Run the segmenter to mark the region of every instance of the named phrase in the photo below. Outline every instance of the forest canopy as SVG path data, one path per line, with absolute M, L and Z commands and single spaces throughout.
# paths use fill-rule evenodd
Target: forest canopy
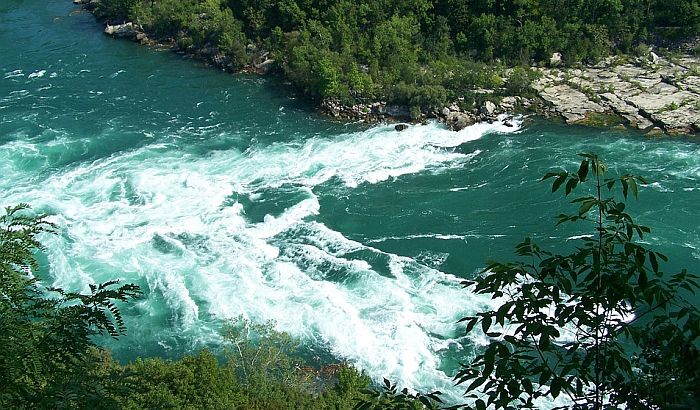
M 97 14 L 115 21 L 130 19 L 156 38 L 173 40 L 184 50 L 214 47 L 229 59 L 231 68 L 235 70 L 251 63 L 252 49 L 269 51 L 278 69 L 300 90 L 311 99 L 335 98 L 347 103 L 381 99 L 425 109 L 464 96 L 465 90 L 500 87 L 503 81 L 497 67 L 535 64 L 549 61 L 553 53 L 561 53 L 564 64 L 592 63 L 614 53 L 628 53 L 641 45 L 698 35 L 700 28 L 700 3 L 694 0 L 337 0 L 100 0 Z

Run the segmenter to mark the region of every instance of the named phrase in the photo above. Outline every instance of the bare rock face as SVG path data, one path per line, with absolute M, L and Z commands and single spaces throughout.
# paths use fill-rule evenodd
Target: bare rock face
M 598 103 L 590 100 L 583 92 L 577 90 L 566 84 L 557 84 L 543 87 L 540 91 L 540 96 L 547 102 L 552 105 L 553 109 L 564 118 L 567 123 L 574 124 L 585 120 L 590 113 L 602 113 L 606 110 Z
M 618 116 L 631 127 L 643 130 L 658 128 L 655 132 L 694 134 L 700 130 L 700 58 L 686 56 L 674 62 L 650 52 L 646 63 L 640 65 L 628 64 L 614 65 L 612 58 L 608 60 L 607 65 L 567 70 L 541 69 L 542 78 L 532 84 L 541 99 L 548 104 L 552 113 L 561 117 L 568 123 L 585 123 L 592 113 L 612 114 Z
M 650 129 L 653 125 L 653 123 L 641 114 L 638 108 L 622 100 L 619 96 L 612 93 L 602 93 L 601 97 L 605 104 L 613 110 L 617 114 L 624 118 L 633 127 L 642 130 Z

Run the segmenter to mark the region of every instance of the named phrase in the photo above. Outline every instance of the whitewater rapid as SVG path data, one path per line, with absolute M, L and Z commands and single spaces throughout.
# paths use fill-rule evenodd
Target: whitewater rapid
M 353 241 L 315 219 L 322 210 L 314 190 L 330 184 L 353 190 L 365 184 L 379 184 L 407 174 L 442 171 L 465 166 L 481 153 L 464 145 L 490 134 L 518 132 L 520 123 L 513 127 L 497 122 L 490 124 L 478 124 L 456 133 L 435 124 L 413 126 L 399 134 L 389 124 L 333 137 L 311 137 L 251 146 L 246 150 L 227 149 L 200 155 L 185 152 L 172 144 L 156 143 L 115 153 L 91 162 L 80 162 L 36 177 L 28 184 L 6 188 L 6 203 L 30 202 L 37 210 L 50 213 L 60 232 L 45 239 L 53 286 L 86 290 L 89 284 L 116 277 L 143 285 L 146 297 L 129 311 L 132 334 L 144 343 L 159 343 L 167 347 L 171 335 L 188 335 L 193 345 L 216 342 L 222 321 L 241 316 L 259 323 L 274 321 L 276 328 L 360 368 L 376 380 L 386 377 L 419 391 L 455 391 L 443 359 L 468 345 L 483 342 L 478 335 L 466 339 L 455 322 L 493 303 L 461 289 L 460 279 L 413 259 L 380 251 L 369 244 Z M 33 143 L 18 139 L 2 146 L 3 173 L 20 177 L 23 163 L 47 161 L 59 150 L 80 148 L 80 142 L 66 137 Z M 146 334 L 154 320 L 163 334 Z

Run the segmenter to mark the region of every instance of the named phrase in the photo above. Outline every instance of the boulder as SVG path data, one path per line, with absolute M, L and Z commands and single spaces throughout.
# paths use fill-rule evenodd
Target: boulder
M 556 52 L 554 53 L 553 53 L 550 59 L 549 64 L 550 66 L 555 67 L 560 65 L 562 61 L 562 57 L 561 53 L 557 52 Z
M 217 53 L 217 54 L 212 57 L 211 56 L 211 61 L 217 66 L 223 68 L 225 68 L 229 63 L 229 59 L 225 54 L 221 53 Z
M 255 65 L 256 71 L 257 69 L 259 73 L 263 74 L 267 74 L 272 68 L 274 64 L 275 60 L 273 59 L 266 59 L 266 60 L 260 63 Z
M 660 58 L 657 54 L 652 51 L 649 55 L 649 60 L 652 64 L 656 64 L 659 62 Z
M 496 110 L 496 106 L 493 102 L 489 101 L 486 101 L 480 110 L 480 113 L 488 117 L 492 117 L 495 114 Z
M 398 124 L 394 127 L 397 132 L 400 132 L 406 130 L 409 126 L 406 124 Z
M 475 123 L 474 117 L 468 114 L 459 112 L 449 112 L 451 113 L 447 116 L 446 123 L 449 128 L 454 131 L 459 131 Z
M 645 136 L 658 136 L 663 135 L 663 131 L 662 129 L 658 127 L 655 127 L 645 134 L 647 135 Z
M 127 22 L 127 23 L 115 25 L 107 25 L 104 31 L 105 34 L 118 38 L 126 38 L 135 39 L 138 33 L 135 25 L 131 22 Z
M 386 109 L 386 114 L 387 114 L 392 117 L 399 118 L 410 118 L 410 113 L 408 107 L 402 106 L 387 106 Z
M 500 105 L 501 109 L 505 111 L 512 111 L 517 104 L 517 100 L 516 97 L 511 96 L 507 96 L 501 99 Z

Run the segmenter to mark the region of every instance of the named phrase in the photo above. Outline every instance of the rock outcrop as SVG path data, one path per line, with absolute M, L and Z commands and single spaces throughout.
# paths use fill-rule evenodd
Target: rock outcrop
M 640 59 L 634 63 L 620 63 L 613 58 L 598 66 L 567 70 L 541 69 L 542 77 L 533 84 L 539 95 L 548 105 L 547 113 L 562 117 L 569 124 L 587 123 L 597 114 L 616 115 L 630 127 L 648 131 L 656 127 L 668 133 L 677 134 L 693 134 L 700 131 L 700 60 L 690 57 L 686 57 L 673 61 L 650 52 L 648 58 Z
M 142 34 L 140 30 L 138 30 L 136 25 L 131 22 L 127 22 L 123 24 L 107 25 L 104 31 L 105 34 L 112 36 L 116 38 L 124 38 L 129 39 L 136 40 L 138 34 Z
M 476 119 L 473 115 L 459 111 L 450 111 L 444 120 L 449 129 L 456 131 L 459 131 L 467 127 L 476 123 Z

